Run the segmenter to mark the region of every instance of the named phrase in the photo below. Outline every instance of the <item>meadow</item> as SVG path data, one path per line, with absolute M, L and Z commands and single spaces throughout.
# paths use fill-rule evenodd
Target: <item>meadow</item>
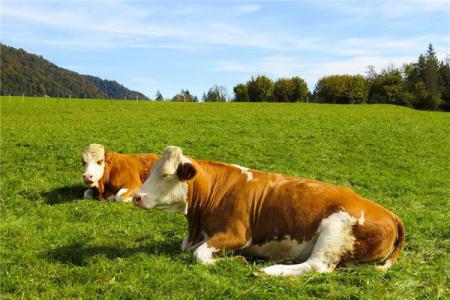
M 0 298 L 50 299 L 73 298 L 112 298 L 116 299 L 153 298 L 182 299 L 300 299 L 317 298 L 340 299 L 450 299 L 450 113 L 420 111 L 388 105 L 336 105 L 295 103 L 165 103 L 126 101 L 49 99 L 35 98 L 3 97 L 1 101 Z M 81 153 L 89 143 L 101 143 L 109 150 L 125 152 L 162 152 L 166 145 L 181 145 L 185 154 L 196 158 L 234 163 L 256 169 L 316 179 L 347 186 L 392 210 L 403 219 L 406 227 L 406 244 L 398 262 L 387 273 L 379 273 L 370 263 L 343 267 L 330 274 L 311 274 L 287 278 L 252 277 L 250 273 L 275 262 L 268 260 L 249 260 L 250 265 L 246 266 L 228 256 L 213 266 L 196 265 L 192 254 L 179 251 L 187 226 L 183 215 L 156 211 L 143 211 L 128 203 L 115 203 L 83 200 Z

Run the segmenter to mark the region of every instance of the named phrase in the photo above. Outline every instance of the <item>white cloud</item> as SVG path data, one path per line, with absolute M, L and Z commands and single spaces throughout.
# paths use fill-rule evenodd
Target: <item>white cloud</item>
M 379 19 L 391 19 L 413 15 L 423 13 L 424 11 L 429 12 L 437 12 L 450 14 L 450 0 L 387 0 L 371 1 L 349 0 L 338 0 L 334 1 L 310 1 L 326 9 L 334 10 L 344 14 L 351 15 L 360 18 L 366 18 L 370 16 L 375 16 Z
M 40 6 L 38 2 L 25 2 L 18 6 L 16 2 L 7 1 L 2 8 L 3 22 L 13 23 L 19 20 L 35 23 L 37 27 L 47 26 L 59 30 L 69 31 L 69 35 L 61 35 L 51 41 L 51 36 L 40 38 L 41 42 L 63 47 L 79 45 L 85 48 L 121 48 L 125 47 L 136 48 L 160 48 L 190 50 L 215 46 L 225 46 L 248 47 L 283 52 L 313 50 L 320 54 L 334 52 L 338 55 L 376 55 L 388 49 L 395 49 L 408 51 L 424 47 L 429 42 L 435 41 L 431 35 L 429 40 L 413 38 L 400 41 L 383 38 L 349 38 L 341 42 L 348 47 L 336 47 L 334 38 L 309 34 L 305 31 L 290 32 L 290 30 L 279 31 L 273 30 L 264 30 L 257 26 L 244 26 L 230 20 L 230 13 L 250 13 L 260 11 L 261 5 L 253 3 L 238 5 L 231 8 L 231 12 L 222 12 L 229 17 L 210 13 L 211 8 L 202 8 L 198 6 L 167 9 L 167 15 L 174 14 L 206 14 L 205 18 L 195 15 L 193 22 L 175 19 L 165 19 L 165 14 L 160 7 L 134 7 L 131 2 L 111 1 L 99 3 L 82 2 L 82 6 L 75 2 L 69 1 L 69 5 L 57 6 L 51 9 L 46 6 Z M 357 10 L 364 10 L 368 12 L 375 6 L 373 2 L 335 1 L 328 5 L 348 11 Z M 440 8 L 450 1 L 442 0 L 427 1 L 423 0 L 412 0 L 430 9 Z M 378 7 L 389 6 L 390 10 L 399 11 L 402 9 L 393 6 L 409 7 L 404 2 L 382 1 Z M 16 38 L 26 38 L 22 35 L 15 32 Z
M 234 13 L 238 15 L 249 14 L 257 12 L 261 9 L 261 6 L 253 3 L 254 4 L 247 4 L 236 6 L 234 9 Z
M 258 30 L 246 30 L 229 22 L 209 21 L 216 18 L 208 18 L 204 20 L 186 24 L 177 21 L 171 22 L 139 17 L 149 15 L 143 11 L 136 17 L 133 9 L 124 9 L 122 4 L 119 11 L 117 5 L 107 6 L 99 12 L 89 6 L 77 6 L 70 8 L 48 10 L 38 6 L 29 6 L 19 7 L 12 5 L 5 5 L 2 12 L 4 16 L 11 19 L 19 19 L 38 24 L 39 28 L 44 25 L 63 30 L 70 30 L 70 40 L 60 36 L 52 42 L 47 38 L 40 41 L 50 44 L 62 46 L 69 46 L 82 45 L 89 48 L 128 47 L 168 48 L 173 49 L 190 49 L 208 46 L 238 46 L 280 50 L 297 50 L 308 46 L 315 39 L 298 39 L 288 34 L 279 34 L 271 32 L 262 32 Z M 251 7 L 254 12 L 260 6 L 253 5 L 245 8 L 248 13 Z M 92 38 L 98 42 L 91 43 Z

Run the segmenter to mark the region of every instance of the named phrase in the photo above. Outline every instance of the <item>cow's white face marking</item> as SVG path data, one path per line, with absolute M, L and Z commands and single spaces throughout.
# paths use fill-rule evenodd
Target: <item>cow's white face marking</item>
M 140 201 L 134 201 L 135 205 L 144 209 L 156 209 L 175 212 L 187 212 L 187 205 L 188 185 L 185 180 L 180 180 L 177 175 L 177 169 L 180 164 L 191 163 L 191 161 L 185 157 L 179 147 L 168 146 L 161 158 L 154 164 L 150 176 L 135 195 L 140 197 Z
M 213 256 L 217 251 L 218 250 L 213 247 L 208 247 L 207 242 L 205 242 L 197 248 L 194 252 L 194 255 L 196 258 L 197 263 L 204 264 L 213 264 L 215 263 L 217 259 Z
M 253 174 L 250 170 L 249 172 L 249 168 L 240 166 L 235 164 L 232 165 L 237 168 L 242 172 L 240 173 L 242 173 L 246 175 L 247 177 L 247 182 L 249 182 L 253 180 Z
M 259 245 L 251 245 L 245 249 L 243 249 L 243 253 L 264 257 L 268 257 L 280 259 L 286 259 L 303 260 L 307 259 L 310 255 L 313 249 L 314 245 L 316 239 L 314 238 L 308 241 L 304 241 L 300 243 L 297 240 L 293 239 L 289 236 L 285 236 L 284 240 L 275 240 Z
M 82 179 L 85 186 L 90 188 L 93 187 L 98 187 L 98 182 L 102 177 L 104 173 L 105 163 L 105 151 L 103 146 L 99 144 L 90 144 L 85 150 L 82 155 L 82 159 L 84 166 L 83 175 Z

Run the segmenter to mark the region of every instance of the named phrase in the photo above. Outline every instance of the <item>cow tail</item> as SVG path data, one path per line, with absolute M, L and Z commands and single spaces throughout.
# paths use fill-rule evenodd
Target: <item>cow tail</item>
M 394 264 L 397 259 L 400 253 L 405 241 L 405 229 L 403 223 L 399 217 L 393 214 L 392 215 L 393 219 L 397 226 L 397 238 L 394 244 L 394 248 L 389 257 L 384 260 L 383 265 L 379 265 L 375 268 L 380 271 L 386 271 Z
M 402 221 L 398 216 L 394 215 L 394 221 L 396 222 L 397 226 L 397 239 L 394 245 L 394 250 L 391 255 L 390 259 L 393 264 L 397 259 L 403 247 L 405 240 L 405 229 L 404 225 Z

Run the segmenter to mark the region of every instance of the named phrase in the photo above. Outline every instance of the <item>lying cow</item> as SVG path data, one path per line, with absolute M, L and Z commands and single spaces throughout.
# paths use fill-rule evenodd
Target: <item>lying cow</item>
M 161 156 L 154 154 L 124 154 L 113 152 L 105 152 L 104 147 L 99 144 L 90 144 L 86 149 L 82 155 L 82 160 L 84 167 L 82 179 L 85 185 L 88 189 L 84 192 L 84 198 L 88 199 L 92 198 L 96 198 L 100 200 L 109 199 L 107 200 L 127 202 L 131 201 L 131 197 L 141 186 L 148 177 L 153 163 Z
M 387 270 L 396 260 L 404 242 L 404 226 L 398 216 L 381 206 L 358 195 L 348 188 L 280 174 L 266 173 L 237 166 L 214 162 L 194 160 L 183 155 L 180 148 L 172 146 L 166 149 L 161 159 L 155 162 L 150 176 L 133 198 L 134 205 L 146 209 L 156 209 L 185 212 L 188 223 L 188 235 L 183 241 L 181 250 L 193 250 L 197 262 L 204 264 L 214 263 L 224 250 L 237 250 L 245 255 L 251 255 L 292 260 L 303 263 L 288 265 L 274 265 L 261 270 L 268 275 L 282 276 L 297 275 L 309 272 L 332 272 L 337 265 L 353 262 L 380 262 L 379 270 Z

